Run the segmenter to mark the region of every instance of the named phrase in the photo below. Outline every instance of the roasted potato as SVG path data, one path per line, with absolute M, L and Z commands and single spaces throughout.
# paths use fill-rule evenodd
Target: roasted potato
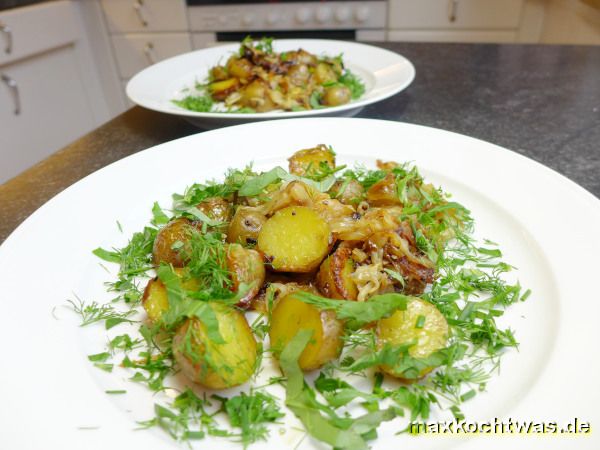
M 299 64 L 291 67 L 288 71 L 288 75 L 293 85 L 300 86 L 305 85 L 310 77 L 310 73 L 307 66 L 303 64 Z
M 236 78 L 247 79 L 251 77 L 253 72 L 253 65 L 248 59 L 242 58 L 230 58 L 227 63 L 227 69 L 230 75 Z
M 151 323 L 155 323 L 159 321 L 163 313 L 168 310 L 169 306 L 168 297 L 166 288 L 158 276 L 148 281 L 142 297 L 142 305 L 146 312 Z M 186 272 L 186 270 L 181 268 L 176 268 L 175 272 L 181 279 L 183 288 L 189 290 L 196 290 L 200 287 L 197 279 L 189 276 Z
M 329 192 L 332 197 L 347 205 L 354 205 L 359 203 L 363 199 L 364 189 L 362 185 L 356 180 L 351 179 L 349 180 L 339 180 L 334 184 Z
M 424 358 L 429 356 L 434 352 L 445 347 L 448 337 L 448 325 L 446 319 L 433 304 L 418 298 L 412 297 L 405 310 L 399 310 L 389 317 L 379 321 L 377 327 L 377 345 L 380 350 L 387 344 L 393 346 L 402 345 L 414 340 L 416 344 L 409 348 L 408 354 L 415 358 Z M 405 378 L 399 373 L 392 367 L 384 365 L 380 368 L 390 375 L 400 378 Z M 424 376 L 434 368 L 430 367 L 422 370 L 419 376 Z
M 310 272 L 317 268 L 328 252 L 331 242 L 331 234 L 329 226 L 315 211 L 307 207 L 297 206 L 291 206 L 279 210 L 263 224 L 258 237 L 258 248 L 264 255 L 271 268 L 276 271 L 293 272 Z
M 329 106 L 337 106 L 345 104 L 351 101 L 351 93 L 350 89 L 346 86 L 342 85 L 337 85 L 327 88 L 322 98 L 322 104 Z
M 214 99 L 221 101 L 225 99 L 229 94 L 237 89 L 239 85 L 239 82 L 237 78 L 230 78 L 225 80 L 219 81 L 214 81 L 208 85 L 208 90 L 212 95 Z
M 258 252 L 254 250 L 245 248 L 238 244 L 231 244 L 227 245 L 226 258 L 228 269 L 231 273 L 233 284 L 232 289 L 237 292 L 242 282 L 250 286 L 250 288 L 247 292 L 240 300 L 237 306 L 244 308 L 248 308 L 252 300 L 261 288 L 265 279 L 265 270 L 262 255 Z
M 240 206 L 235 213 L 229 225 L 229 228 L 227 234 L 227 241 L 231 243 L 239 243 L 245 246 L 250 245 L 255 245 L 257 242 L 259 233 L 263 225 L 268 220 L 265 216 L 253 208 L 249 207 Z
M 279 300 L 273 309 L 271 317 L 271 326 L 269 332 L 270 341 L 272 350 L 277 357 L 293 337 L 302 329 L 310 329 L 313 333 L 312 338 L 309 342 L 299 358 L 299 364 L 302 369 L 307 371 L 317 369 L 329 361 L 338 357 L 343 347 L 342 339 L 343 327 L 340 321 L 336 319 L 334 311 L 323 311 L 294 297 L 294 292 Z
M 213 81 L 222 81 L 230 77 L 229 76 L 227 69 L 222 66 L 218 65 L 213 67 L 210 71 L 210 80 Z
M 339 299 L 356 300 L 358 293 L 357 287 L 351 276 L 355 269 L 355 264 L 352 258 L 352 250 L 347 247 L 340 247 L 322 262 L 316 278 L 316 283 L 319 290 L 323 295 L 330 298 Z
M 153 263 L 156 265 L 163 263 L 171 264 L 175 267 L 182 267 L 187 263 L 185 255 L 190 251 L 189 241 L 191 233 L 201 229 L 201 223 L 184 218 L 179 218 L 170 222 L 166 225 L 158 232 L 153 245 Z
M 222 303 L 214 302 L 208 302 L 209 306 L 214 312 L 218 322 L 219 332 L 225 343 L 215 342 L 209 338 L 205 325 L 197 318 L 187 319 L 177 331 L 173 338 L 172 347 L 174 358 L 184 374 L 193 381 L 211 389 L 225 389 L 242 384 L 248 380 L 254 372 L 257 359 L 257 345 L 253 334 L 243 314 L 232 307 Z
M 201 201 L 196 207 L 211 219 L 220 222 L 225 223 L 230 222 L 233 213 L 231 204 L 226 200 L 220 197 L 214 197 Z
M 317 64 L 314 72 L 313 77 L 316 83 L 321 85 L 325 83 L 337 81 L 337 77 L 331 65 L 324 62 L 321 62 Z
M 335 155 L 326 145 L 320 145 L 314 148 L 297 151 L 289 159 L 289 172 L 298 176 L 302 176 L 319 171 L 322 163 L 326 164 L 330 168 L 335 168 Z
M 397 187 L 394 175 L 391 173 L 384 178 L 370 187 L 367 191 L 366 196 L 367 200 L 371 206 L 386 206 L 403 205 L 398 195 Z

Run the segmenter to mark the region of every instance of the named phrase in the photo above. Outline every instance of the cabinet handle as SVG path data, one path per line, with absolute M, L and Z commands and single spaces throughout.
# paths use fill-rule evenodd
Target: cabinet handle
M 21 112 L 21 105 L 19 91 L 17 82 L 12 78 L 5 74 L 0 74 L 0 78 L 7 86 L 11 92 L 13 97 L 14 107 L 14 114 L 18 116 Z
M 147 27 L 148 23 L 144 15 L 143 8 L 144 4 L 144 0 L 136 0 L 133 5 L 133 7 L 143 27 Z
M 4 34 L 6 42 L 5 48 L 4 50 L 6 54 L 10 54 L 12 52 L 13 42 L 12 32 L 11 28 L 6 25 L 2 23 L 0 23 L 0 31 Z
M 155 64 L 156 61 L 153 54 L 154 46 L 152 42 L 147 42 L 143 50 L 147 60 L 150 65 Z
M 455 22 L 457 18 L 457 10 L 459 1 L 457 0 L 448 0 L 448 20 L 451 22 Z

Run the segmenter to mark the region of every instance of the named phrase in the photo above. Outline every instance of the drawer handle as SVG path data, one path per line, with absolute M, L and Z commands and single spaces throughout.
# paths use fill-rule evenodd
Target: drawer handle
M 133 5 L 133 7 L 143 27 L 147 27 L 148 23 L 144 15 L 143 8 L 144 4 L 144 0 L 136 0 Z
M 5 74 L 0 75 L 1 80 L 5 83 L 11 92 L 13 97 L 14 107 L 14 114 L 18 116 L 21 112 L 21 105 L 19 91 L 17 82 L 12 78 Z
M 448 18 L 450 22 L 455 22 L 457 18 L 458 0 L 449 0 L 448 3 Z
M 156 60 L 155 61 L 153 50 L 154 52 L 154 46 L 151 41 L 145 44 L 144 50 L 143 50 L 147 60 L 150 65 L 155 64 Z
M 12 32 L 11 28 L 4 24 L 0 23 L 0 31 L 4 34 L 6 42 L 5 48 L 4 50 L 6 54 L 10 54 L 12 51 L 13 43 Z

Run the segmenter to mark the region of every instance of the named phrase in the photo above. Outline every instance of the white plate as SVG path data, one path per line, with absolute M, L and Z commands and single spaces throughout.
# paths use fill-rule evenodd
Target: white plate
M 596 348 L 600 340 L 600 299 L 596 291 L 600 245 L 600 200 L 553 171 L 522 156 L 483 141 L 435 129 L 398 123 L 361 119 L 296 119 L 244 125 L 195 135 L 158 146 L 123 159 L 83 179 L 48 202 L 23 223 L 0 247 L 2 369 L 0 379 L 0 449 L 161 449 L 178 447 L 161 430 L 135 431 L 136 421 L 150 418 L 154 397 L 147 389 L 125 380 L 126 374 L 118 370 L 109 374 L 92 367 L 85 355 L 102 351 L 106 342 L 102 325 L 80 328 L 74 315 L 61 305 L 76 294 L 87 301 L 110 299 L 101 283 L 110 278 L 90 251 L 98 246 L 118 246 L 150 219 L 150 207 L 155 200 L 169 206 L 171 193 L 180 192 L 193 181 L 220 177 L 228 166 L 242 167 L 253 157 L 259 170 L 284 161 L 295 150 L 321 143 L 332 144 L 341 163 L 361 162 L 371 166 L 376 158 L 415 161 L 427 179 L 442 186 L 473 211 L 479 235 L 500 243 L 507 260 L 519 268 L 516 277 L 534 292 L 526 302 L 514 306 L 502 320 L 514 330 L 521 346 L 504 357 L 500 374 L 494 377 L 487 391 L 465 404 L 464 412 L 469 419 L 506 419 L 569 421 L 575 418 L 600 425 L 600 366 Z M 598 432 L 585 436 L 489 436 L 449 438 L 445 436 L 394 436 L 399 422 L 386 423 L 373 447 L 378 449 L 405 448 L 407 444 L 427 448 L 558 448 L 599 448 Z M 302 434 L 290 429 L 281 435 L 275 426 L 270 443 L 251 448 L 294 448 Z M 227 440 L 200 441 L 196 448 L 240 448 Z M 128 389 L 127 395 L 106 395 L 105 389 Z M 321 448 L 308 438 L 299 448 Z M 119 220 L 125 232 L 120 234 L 115 221 Z
M 336 56 L 342 53 L 346 67 L 361 78 L 365 84 L 366 91 L 360 98 L 345 105 L 323 109 L 293 112 L 277 111 L 248 114 L 241 113 L 195 112 L 176 106 L 171 100 L 185 97 L 184 89 L 194 86 L 195 81 L 205 81 L 210 68 L 220 63 L 224 63 L 231 54 L 238 51 L 239 43 L 204 49 L 180 55 L 163 61 L 145 69 L 133 77 L 127 85 L 126 92 L 131 101 L 143 107 L 161 112 L 182 116 L 199 126 L 210 127 L 236 124 L 258 120 L 330 115 L 347 116 L 356 114 L 363 106 L 383 100 L 405 89 L 414 79 L 415 69 L 409 60 L 398 54 L 378 47 L 353 42 L 315 39 L 291 40 L 277 40 L 272 43 L 276 52 L 295 50 L 301 48 L 318 55 Z

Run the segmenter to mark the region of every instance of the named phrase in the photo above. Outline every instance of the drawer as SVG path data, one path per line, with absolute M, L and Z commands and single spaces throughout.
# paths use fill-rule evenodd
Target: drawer
M 78 23 L 73 11 L 74 5 L 68 1 L 57 1 L 8 10 L 0 13 L 0 41 L 0 65 L 30 56 L 69 44 L 78 39 L 79 33 Z
M 188 25 L 185 0 L 101 0 L 108 28 L 111 33 L 120 33 L 154 31 L 188 31 Z
M 389 28 L 396 29 L 503 29 L 515 28 L 519 26 L 523 0 L 390 0 Z
M 126 79 L 131 77 L 143 69 L 155 63 L 170 57 L 183 53 L 188 52 L 192 50 L 191 46 L 190 35 L 187 33 L 165 33 L 155 34 L 150 33 L 142 34 L 113 35 L 111 38 L 119 70 L 121 77 Z

